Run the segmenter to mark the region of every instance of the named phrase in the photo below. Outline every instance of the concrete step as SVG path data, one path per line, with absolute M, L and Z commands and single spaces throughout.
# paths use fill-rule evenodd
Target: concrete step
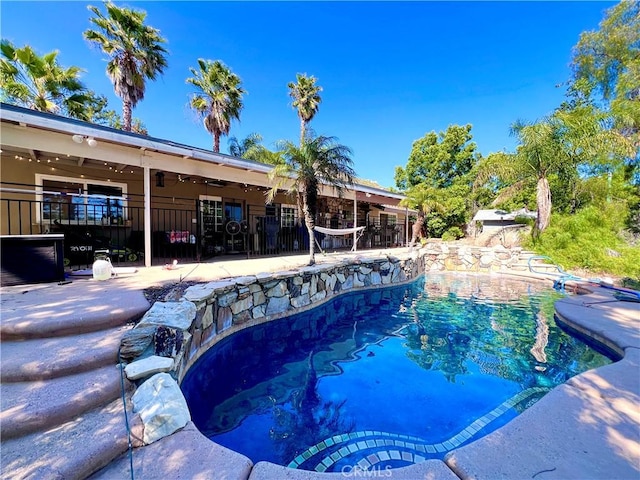
M 117 354 L 121 338 L 125 331 L 129 330 L 131 326 L 124 326 L 108 330 L 63 337 L 2 342 L 0 352 L 0 356 L 2 368 L 0 372 L 0 382 L 28 382 L 56 378 L 86 371 L 117 363 Z
M 182 429 L 150 445 L 135 449 L 133 453 L 133 478 L 142 480 L 153 479 L 177 479 L 246 480 L 249 476 L 252 465 L 251 460 L 241 454 L 228 449 L 210 440 L 197 430 L 194 423 L 190 422 Z M 132 478 L 129 458 L 126 452 L 101 470 L 91 476 L 89 480 L 108 480 Z M 271 479 L 290 478 L 289 473 L 296 471 L 291 468 L 287 474 L 274 477 L 262 477 Z M 305 472 L 299 478 L 307 478 L 311 472 Z M 343 475 L 338 478 L 350 478 Z M 332 479 L 337 480 L 338 474 Z
M 1 291 L 0 303 L 2 311 L 2 323 L 0 327 L 1 342 L 41 338 L 47 338 L 93 332 L 122 325 L 140 318 L 150 307 L 142 291 L 124 287 L 122 283 L 81 280 L 68 285 L 46 284 L 42 286 L 32 285 L 17 287 L 3 287 Z
M 558 272 L 558 268 L 556 265 L 534 262 L 530 263 L 532 264 L 519 262 L 518 263 L 512 264 L 511 268 L 530 270 L 530 267 L 536 270 L 540 270 Z
M 119 366 L 113 364 L 98 369 L 44 381 L 12 383 L 4 383 L 0 385 L 0 436 L 3 440 L 26 435 L 41 430 L 45 430 L 66 422 L 96 407 L 110 403 L 121 396 L 121 379 Z M 128 387 L 129 383 L 125 378 L 124 386 Z
M 38 432 L 18 438 L 3 440 L 0 445 L 2 456 L 1 479 L 6 480 L 16 480 L 63 479 L 68 480 L 83 479 L 102 468 L 118 456 L 127 450 L 128 440 L 122 401 L 117 399 L 107 405 L 85 413 L 70 421 L 43 432 Z M 138 416 L 132 415 L 129 404 L 129 421 L 135 436 L 141 437 L 141 423 Z

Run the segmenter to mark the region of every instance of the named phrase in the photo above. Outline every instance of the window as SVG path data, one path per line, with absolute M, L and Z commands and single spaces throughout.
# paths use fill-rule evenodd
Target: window
M 281 227 L 291 227 L 295 226 L 297 218 L 297 207 L 294 205 L 288 205 L 284 204 L 286 205 L 282 205 L 281 212 Z
M 243 209 L 241 203 L 229 202 L 225 202 L 224 209 L 225 221 L 234 221 L 241 222 L 243 219 Z
M 223 219 L 222 198 L 210 196 L 200 195 L 202 222 L 205 234 L 222 231 L 223 223 Z
M 37 216 L 39 220 L 49 223 L 54 222 L 72 224 L 122 224 L 126 218 L 126 195 L 127 185 L 113 182 L 105 182 L 36 174 L 37 194 L 38 200 L 42 202 L 42 208 L 38 210 Z

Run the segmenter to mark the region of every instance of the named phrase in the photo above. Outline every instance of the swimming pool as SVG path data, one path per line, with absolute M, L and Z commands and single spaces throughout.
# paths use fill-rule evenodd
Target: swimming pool
M 553 303 L 560 295 L 539 284 L 488 276 L 431 274 L 408 285 L 350 293 L 336 298 L 315 309 L 238 332 L 215 345 L 187 373 L 181 385 L 194 422 L 203 434 L 220 444 L 244 454 L 255 462 L 264 460 L 305 470 L 326 471 L 399 467 L 433 458 L 442 458 L 450 450 L 474 440 L 502 426 L 557 385 L 580 372 L 610 363 L 609 359 L 562 331 L 553 320 Z

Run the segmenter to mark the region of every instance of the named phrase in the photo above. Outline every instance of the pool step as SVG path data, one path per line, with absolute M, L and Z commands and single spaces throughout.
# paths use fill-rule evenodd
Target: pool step
M 2 366 L 0 373 L 0 381 L 5 382 L 27 382 L 51 379 L 117 364 L 117 353 L 122 335 L 131 327 L 124 326 L 107 330 L 71 336 L 19 341 L 2 341 L 0 355 Z
M 0 391 L 1 479 L 83 479 L 104 466 L 127 449 L 128 439 L 121 396 L 121 381 L 117 355 L 122 335 L 131 328 L 131 323 L 142 316 L 150 306 L 141 290 L 117 281 L 99 282 L 88 280 L 75 280 L 69 284 L 28 285 L 2 288 L 2 323 L 0 327 L 1 347 Z M 139 437 L 142 431 L 138 415 L 132 415 L 129 401 L 129 419 Z M 126 396 L 131 395 L 131 384 L 125 380 Z
M 199 432 L 192 422 L 188 422 L 184 428 L 173 434 L 149 445 L 133 450 L 133 478 L 142 480 L 149 479 L 205 479 L 246 480 L 249 476 L 253 464 L 247 457 L 213 442 Z M 116 459 L 90 477 L 90 480 L 107 480 L 132 478 L 128 453 L 123 453 Z M 268 477 L 271 478 L 291 478 L 287 475 L 283 477 Z
M 109 365 L 98 369 L 45 381 L 6 383 L 0 384 L 0 397 L 2 408 L 0 415 L 0 434 L 3 440 L 26 435 L 41 430 L 45 430 L 69 421 L 92 409 L 106 404 L 121 397 L 121 385 L 120 368 L 115 365 Z M 131 388 L 131 384 L 125 379 L 125 388 Z
M 128 446 L 128 438 L 124 417 L 122 401 L 118 399 L 105 406 L 85 413 L 72 420 L 49 429 L 17 438 L 2 440 L 2 479 L 83 479 L 108 464 L 112 459 L 125 452 Z M 136 436 L 141 436 L 141 424 L 138 417 L 130 414 L 129 418 L 133 425 L 133 431 Z
M 511 269 L 523 271 L 530 271 L 532 267 L 535 270 L 539 271 L 543 271 L 551 273 L 554 272 L 559 273 L 556 265 L 542 263 L 532 262 L 531 264 L 527 263 L 519 263 L 511 264 Z
M 141 292 L 132 292 L 113 283 L 81 281 L 66 285 L 48 284 L 43 286 L 33 285 L 3 289 L 2 302 L 2 324 L 0 324 L 0 334 L 3 344 L 7 341 L 59 337 L 94 332 L 121 326 L 138 319 L 151 307 Z

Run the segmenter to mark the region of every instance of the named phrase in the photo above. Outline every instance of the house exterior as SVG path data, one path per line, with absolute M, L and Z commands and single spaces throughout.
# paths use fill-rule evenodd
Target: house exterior
M 508 212 L 501 210 L 492 209 L 488 210 L 479 210 L 474 216 L 472 221 L 481 223 L 482 227 L 481 231 L 484 233 L 488 233 L 497 232 L 505 228 L 511 228 L 522 225 L 516 222 L 516 217 L 523 217 L 535 219 L 537 215 L 537 212 L 533 212 L 525 208 L 512 212 Z
M 136 134 L 1 103 L 0 108 L 0 235 L 64 234 L 65 262 L 72 266 L 92 264 L 96 250 L 108 250 L 112 261 L 150 266 L 175 259 L 198 261 L 221 254 L 272 255 L 306 250 L 309 240 L 294 200 L 282 191 L 271 204 L 265 204 L 265 195 L 272 183 L 268 176 L 271 166 L 161 139 Z M 378 248 L 405 244 L 409 230 L 408 211 L 398 205 L 403 196 L 367 182 L 357 182 L 341 198 L 328 186 L 321 187 L 317 225 L 338 229 L 365 225 L 365 233 L 359 239 L 354 235 L 332 238 L 329 248 L 351 248 L 356 240 L 356 248 Z

